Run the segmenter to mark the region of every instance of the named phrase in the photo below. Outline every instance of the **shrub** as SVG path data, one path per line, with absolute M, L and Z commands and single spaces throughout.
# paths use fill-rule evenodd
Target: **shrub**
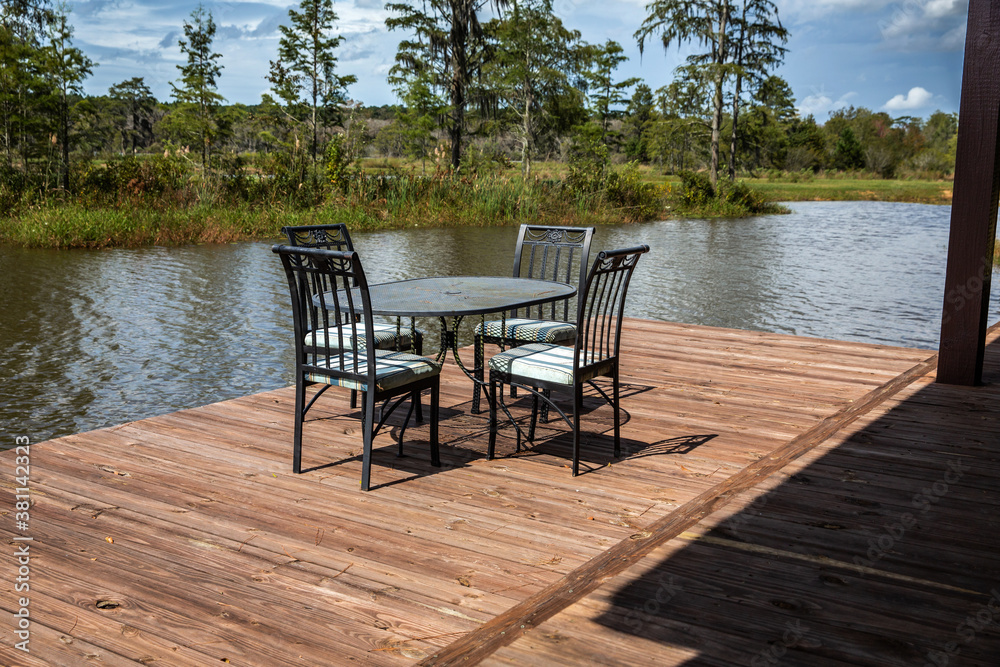
M 469 144 L 463 154 L 459 166 L 458 173 L 462 176 L 468 177 L 483 176 L 495 176 L 512 167 L 510 159 L 493 143 L 482 147 L 473 144 Z
M 681 187 L 677 197 L 678 201 L 682 206 L 691 207 L 704 206 L 713 200 L 716 194 L 709 177 L 706 173 L 683 170 L 677 174 L 681 179 Z
M 29 179 L 22 171 L 8 165 L 0 165 L 0 211 L 13 212 L 16 208 L 25 198 L 31 187 Z
M 746 214 L 758 214 L 771 211 L 772 206 L 761 193 L 755 190 L 742 181 L 720 184 L 719 193 L 721 199 L 728 204 L 745 210 Z
M 81 174 L 75 188 L 84 199 L 92 198 L 105 203 L 121 203 L 125 201 L 150 200 L 185 187 L 187 172 L 186 164 L 180 159 L 166 154 L 162 156 L 155 156 L 151 158 L 141 158 L 134 156 L 127 156 L 110 160 L 105 165 L 91 164 Z
M 608 173 L 604 194 L 606 203 L 622 211 L 628 221 L 643 221 L 653 219 L 660 215 L 663 205 L 657 188 L 654 184 L 642 181 L 636 162 L 630 162 L 624 168 Z
M 578 195 L 589 195 L 604 189 L 607 176 L 609 162 L 608 155 L 608 147 L 602 142 L 596 139 L 585 138 L 581 140 L 575 140 L 569 149 L 568 164 L 568 173 L 564 182 L 569 190 Z

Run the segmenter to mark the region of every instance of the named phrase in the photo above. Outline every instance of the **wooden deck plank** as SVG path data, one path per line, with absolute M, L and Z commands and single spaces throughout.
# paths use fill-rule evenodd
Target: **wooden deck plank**
M 925 351 L 630 319 L 625 340 L 623 458 L 611 457 L 611 411 L 590 398 L 584 421 L 584 474 L 574 479 L 568 469 L 569 439 L 561 421 L 540 426 L 539 443 L 515 456 L 511 429 L 501 431 L 498 460 L 485 461 L 486 417 L 468 414 L 471 384 L 450 362 L 442 375 L 442 469 L 428 465 L 426 425 L 407 428 L 407 458 L 395 458 L 393 440 L 402 418 L 394 415 L 376 442 L 371 493 L 358 491 L 360 432 L 345 395 L 331 392 L 318 402 L 306 427 L 305 461 L 316 468 L 300 476 L 289 473 L 292 388 L 266 392 L 32 446 L 32 534 L 38 557 L 38 639 L 57 642 L 38 664 L 78 664 L 81 655 L 106 655 L 109 663 L 155 658 L 166 664 L 323 664 L 338 663 L 405 664 L 432 656 L 607 553 L 608 549 L 671 517 L 693 500 L 752 469 L 765 469 L 779 450 L 929 356 Z M 979 410 L 986 419 L 966 422 L 968 438 L 945 447 L 904 421 L 885 431 L 876 418 L 861 418 L 847 433 L 863 432 L 867 438 L 834 465 L 823 458 L 838 449 L 825 443 L 773 478 L 734 497 L 733 510 L 710 515 L 694 532 L 721 536 L 721 543 L 678 537 L 628 568 L 619 587 L 604 585 L 551 620 L 568 619 L 548 640 L 538 630 L 489 658 L 497 664 L 577 664 L 587 656 L 614 664 L 683 663 L 732 664 L 760 645 L 762 636 L 779 630 L 791 610 L 765 605 L 758 630 L 737 629 L 740 609 L 714 611 L 719 627 L 695 627 L 683 619 L 650 619 L 644 623 L 660 628 L 653 639 L 620 632 L 643 597 L 641 572 L 656 572 L 656 554 L 725 554 L 739 565 L 705 591 L 690 587 L 692 609 L 715 609 L 733 595 L 752 606 L 777 590 L 767 581 L 748 594 L 733 573 L 777 561 L 805 580 L 827 533 L 843 533 L 809 523 L 834 523 L 858 508 L 837 485 L 851 468 L 881 506 L 867 521 L 883 521 L 906 504 L 893 495 L 934 472 L 939 457 L 986 445 L 997 416 L 990 399 L 944 390 L 938 399 L 950 409 Z M 811 476 L 810 496 L 773 503 L 783 514 L 740 530 L 743 540 L 758 541 L 775 532 L 790 535 L 759 553 L 736 548 L 726 522 L 763 492 L 781 493 L 794 473 Z M 925 544 L 947 561 L 992 543 L 985 535 L 965 536 L 948 526 L 949 545 Z M 900 577 L 879 586 L 906 586 L 906 599 L 926 604 L 928 594 L 904 577 L 921 573 L 888 556 L 880 560 Z M 912 436 L 915 470 L 891 477 L 864 463 L 893 466 L 905 458 L 883 450 Z M 978 482 L 949 496 L 956 504 L 940 517 L 957 522 L 983 488 Z M 910 389 L 885 405 L 917 404 L 935 416 L 935 402 Z M 807 653 L 821 665 L 840 665 L 852 654 L 841 649 Z M 828 553 L 844 558 L 869 535 L 860 529 Z M 14 488 L 11 452 L 0 453 L 0 487 Z M 0 646 L 0 664 L 20 664 L 10 646 Z M 95 607 L 101 596 L 123 603 L 112 610 Z M 841 631 L 823 630 L 816 636 L 835 645 Z M 848 571 L 841 575 L 866 584 L 874 575 Z M 5 590 L 0 606 L 9 615 L 14 600 Z M 519 401 L 514 414 L 524 420 L 527 401 Z M 697 644 L 662 640 L 697 636 Z M 917 622 L 901 619 L 901 634 Z

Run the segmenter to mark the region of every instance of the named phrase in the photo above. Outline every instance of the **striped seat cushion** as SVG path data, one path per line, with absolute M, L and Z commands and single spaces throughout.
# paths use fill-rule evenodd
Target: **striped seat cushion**
M 544 343 L 532 343 L 505 351 L 490 358 L 489 363 L 490 368 L 508 374 L 553 383 L 571 386 L 574 384 L 573 370 L 574 348 Z M 598 375 L 599 367 L 593 367 L 579 377 L 579 381 L 587 381 Z
M 399 344 L 397 346 L 397 325 L 389 323 L 375 322 L 373 328 L 376 349 L 407 349 L 411 347 L 411 329 L 405 325 L 400 328 Z M 340 331 L 341 336 L 340 345 L 337 344 L 337 327 L 332 327 L 315 331 L 315 339 L 311 331 L 305 338 L 305 345 L 313 347 L 325 347 L 327 343 L 328 331 L 330 339 L 329 344 L 332 349 L 354 349 L 351 326 L 347 324 Z M 357 328 L 360 348 L 366 348 L 366 343 L 363 324 L 359 324 Z M 351 345 L 343 345 L 344 340 L 350 341 Z
M 429 377 L 440 373 L 441 365 L 433 360 L 421 356 L 388 350 L 376 350 L 376 391 L 383 391 L 395 388 L 425 377 Z M 367 383 L 349 378 L 331 377 L 319 371 L 306 374 L 306 380 L 310 382 L 323 383 L 359 391 L 367 391 Z M 310 365 L 322 368 L 341 369 L 340 357 L 336 356 L 329 359 L 320 358 Z M 354 373 L 354 352 L 344 352 L 343 370 Z M 357 373 L 361 375 L 367 374 L 367 364 L 366 355 L 359 355 Z
M 482 336 L 485 329 L 485 336 L 497 339 L 501 338 L 522 341 L 553 343 L 574 340 L 576 336 L 576 325 L 566 322 L 516 318 L 511 318 L 502 323 L 498 320 L 481 323 L 476 326 L 475 334 Z

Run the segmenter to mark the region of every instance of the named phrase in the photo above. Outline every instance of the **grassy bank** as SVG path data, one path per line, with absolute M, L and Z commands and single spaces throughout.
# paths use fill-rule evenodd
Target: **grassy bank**
M 430 178 L 397 176 L 355 178 L 337 188 L 325 185 L 319 203 L 309 204 L 307 195 L 295 198 L 272 192 L 256 192 L 251 199 L 200 185 L 197 192 L 160 191 L 155 196 L 90 200 L 51 201 L 22 206 L 15 214 L 0 218 L 0 240 L 28 247 L 83 248 L 232 242 L 244 240 L 277 238 L 284 225 L 345 223 L 357 231 L 422 226 L 475 226 L 535 224 L 574 225 L 628 223 L 662 216 L 664 190 L 639 182 L 590 193 L 570 193 L 559 183 L 500 177 L 464 178 Z
M 794 175 L 769 179 L 750 179 L 733 185 L 723 180 L 718 191 L 711 189 L 704 174 L 687 174 L 685 181 L 649 166 L 624 165 L 605 170 L 554 163 L 538 163 L 530 179 L 521 177 L 516 168 L 498 169 L 482 174 L 437 174 L 424 176 L 419 163 L 369 162 L 339 180 L 322 176 L 293 179 L 288 173 L 267 177 L 251 169 L 231 169 L 231 177 L 203 180 L 177 159 L 153 157 L 140 159 L 128 158 L 89 168 L 79 179 L 73 194 L 0 191 L 0 199 L 7 214 L 0 217 L 0 241 L 29 247 L 84 248 L 226 242 L 278 238 L 283 225 L 345 223 L 357 231 L 422 226 L 484 226 L 528 223 L 564 225 L 616 224 L 667 218 L 733 218 L 786 211 L 774 201 L 827 200 L 871 200 L 949 203 L 951 183 L 928 181 L 892 181 Z

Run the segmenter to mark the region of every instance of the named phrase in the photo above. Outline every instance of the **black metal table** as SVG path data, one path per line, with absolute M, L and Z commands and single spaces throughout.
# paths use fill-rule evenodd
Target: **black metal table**
M 411 329 L 416 330 L 412 317 L 438 317 L 442 325 L 441 346 L 437 359 L 442 362 L 450 348 L 457 364 L 466 375 L 478 382 L 465 367 L 458 354 L 458 328 L 465 317 L 499 312 L 504 320 L 507 311 L 569 298 L 576 294 L 576 287 L 565 283 L 527 278 L 484 276 L 442 276 L 419 278 L 368 285 L 372 311 L 376 315 L 397 317 L 397 327 L 401 327 L 400 318 L 411 317 Z M 354 294 L 352 302 L 360 305 L 360 294 Z M 341 298 L 339 302 L 346 305 L 347 299 Z M 452 327 L 447 326 L 449 317 L 452 321 Z M 416 339 L 414 330 L 411 340 Z
M 411 342 L 416 340 L 415 317 L 437 317 L 441 324 L 440 349 L 435 361 L 443 362 L 450 347 L 456 364 L 473 383 L 481 385 L 486 396 L 492 401 L 489 382 L 480 381 L 464 366 L 459 354 L 459 326 L 465 317 L 479 315 L 484 317 L 487 313 L 501 313 L 502 331 L 506 329 L 506 315 L 508 311 L 572 297 L 576 294 L 576 287 L 561 282 L 515 277 L 473 276 L 438 276 L 412 279 L 368 285 L 372 315 L 396 317 L 398 340 L 402 331 L 401 318 L 410 318 Z M 343 297 L 336 300 L 346 311 L 348 303 L 361 304 L 360 292 L 356 287 L 350 301 Z M 313 298 L 317 306 L 336 302 L 329 293 L 321 300 L 319 294 Z M 518 431 L 518 449 L 522 432 L 505 406 L 504 413 Z M 452 321 L 452 327 L 447 326 L 449 317 Z

